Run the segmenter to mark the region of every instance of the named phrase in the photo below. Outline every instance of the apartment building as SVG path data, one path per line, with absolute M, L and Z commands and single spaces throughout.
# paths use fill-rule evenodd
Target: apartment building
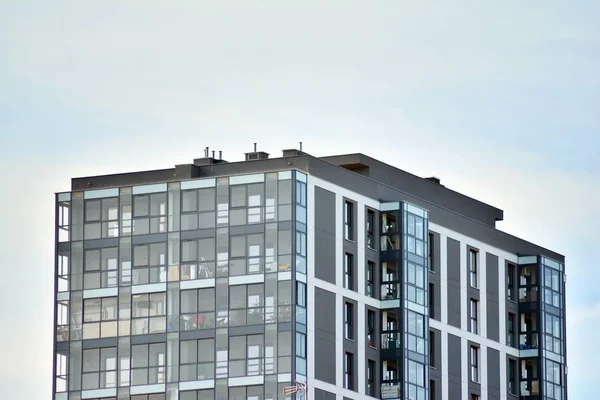
M 495 223 L 503 219 L 503 211 L 446 188 L 437 178 L 421 178 L 359 153 L 318 158 L 292 148 L 276 159 L 255 149 L 241 162 L 226 162 L 205 150 L 204 158 L 168 169 L 71 179 L 71 192 L 56 193 L 56 253 L 53 400 L 158 400 L 393 399 L 434 400 L 567 399 L 564 256 L 495 229 Z

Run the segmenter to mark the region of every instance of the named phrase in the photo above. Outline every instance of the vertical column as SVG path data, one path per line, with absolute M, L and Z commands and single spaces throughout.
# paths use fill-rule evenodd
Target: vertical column
M 440 292 L 441 300 L 440 298 L 441 314 L 441 322 L 444 324 L 448 324 L 448 277 L 447 254 L 447 235 L 440 234 Z
M 315 290 L 313 283 L 315 275 L 315 205 L 314 201 L 315 195 L 315 187 L 310 178 L 307 183 L 307 356 L 308 360 L 307 371 L 308 391 L 307 395 L 308 399 L 314 399 L 314 385 L 311 384 L 315 378 Z
M 468 328 L 468 300 L 469 302 L 468 293 L 468 286 L 467 265 L 467 261 L 466 257 L 467 251 L 466 243 L 460 241 L 460 296 L 461 318 L 461 329 L 467 332 Z
M 465 338 L 461 338 L 461 394 L 461 399 L 468 399 L 469 393 L 469 384 L 471 376 L 470 371 L 470 352 L 468 340 Z M 463 254 L 462 250 L 460 254 Z
M 444 331 L 440 331 L 441 337 L 441 350 L 442 388 L 441 394 L 443 400 L 449 399 L 449 387 L 448 364 L 449 366 L 448 357 L 448 333 Z
M 335 312 L 337 317 L 335 322 L 336 332 L 336 359 L 343 363 L 344 357 L 343 345 L 344 337 L 344 331 L 343 308 L 343 296 L 340 294 L 336 294 L 336 310 L 339 310 L 339 313 Z M 341 364 L 340 367 L 336 369 L 336 386 L 340 387 L 344 387 L 344 368 Z
M 336 193 L 335 204 L 335 261 L 335 267 L 336 273 L 335 278 L 336 286 L 343 287 L 343 256 L 344 252 L 343 247 L 343 243 L 344 239 L 343 230 L 344 223 L 343 222 L 343 198 L 341 194 Z
M 499 256 L 498 259 L 498 289 L 499 297 L 498 295 L 499 309 L 499 329 L 500 333 L 499 336 L 499 340 L 501 344 L 506 345 L 507 334 L 506 319 L 507 319 L 506 302 L 507 291 L 506 288 L 506 264 L 505 259 Z M 503 361 L 506 363 L 506 360 Z

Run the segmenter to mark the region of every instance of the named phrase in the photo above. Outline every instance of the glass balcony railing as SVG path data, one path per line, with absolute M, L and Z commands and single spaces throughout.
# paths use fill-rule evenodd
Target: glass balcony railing
M 380 295 L 381 293 L 381 300 L 390 300 L 399 299 L 400 293 L 400 283 L 385 283 L 381 285 Z
M 521 334 L 519 337 L 519 349 L 522 350 L 538 349 L 539 347 L 538 333 L 526 333 L 525 334 Z
M 533 380 L 531 381 L 522 381 L 520 386 L 520 392 L 521 396 L 535 396 L 540 394 L 540 389 L 539 391 L 540 384 L 539 380 Z
M 534 287 L 530 288 L 520 288 L 519 291 L 519 302 L 521 303 L 532 302 L 537 302 L 538 300 L 538 288 Z
M 386 332 L 384 331 L 381 335 L 381 348 L 384 349 L 395 349 L 400 348 L 400 333 L 396 331 L 390 332 Z

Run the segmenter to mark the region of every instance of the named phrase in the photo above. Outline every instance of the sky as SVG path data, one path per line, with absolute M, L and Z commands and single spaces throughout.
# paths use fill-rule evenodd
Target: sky
M 569 399 L 584 400 L 600 397 L 596 374 L 600 343 L 595 336 L 600 329 L 600 271 L 595 253 L 597 227 L 600 223 L 600 73 L 600 2 L 583 0 L 418 2 L 401 0 L 303 0 L 57 1 L 0 0 L 0 181 L 4 189 L 0 198 L 0 213 L 6 229 L 0 230 L 1 272 L 0 293 L 0 352 L 6 361 L 0 364 L 0 399 L 50 400 L 52 363 L 53 239 L 54 193 L 69 190 L 71 177 L 173 167 L 203 156 L 205 146 L 223 151 L 223 159 L 239 162 L 257 141 L 258 149 L 279 157 L 281 149 L 295 148 L 301 140 L 305 151 L 315 156 L 361 152 L 418 175 L 440 177 L 445 186 L 505 210 L 505 219 L 497 228 L 566 255 Z

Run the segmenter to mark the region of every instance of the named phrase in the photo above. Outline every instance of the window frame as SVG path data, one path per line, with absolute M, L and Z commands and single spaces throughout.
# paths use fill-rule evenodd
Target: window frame
M 90 360 L 90 356 L 86 357 L 86 354 L 90 354 L 92 352 L 97 352 L 97 364 L 95 369 L 87 370 L 85 368 L 85 363 L 82 363 L 82 370 L 81 374 L 82 386 L 82 390 L 90 390 L 112 388 L 117 387 L 118 383 L 118 363 L 117 347 L 111 346 L 107 347 L 82 349 L 82 360 Z M 114 368 L 103 367 L 103 350 L 114 351 Z M 89 376 L 96 375 L 96 386 L 84 386 L 84 382 L 86 375 Z M 106 383 L 108 377 L 111 373 L 113 377 L 113 384 L 111 385 Z M 110 358 L 106 358 L 107 362 Z M 104 377 L 104 385 L 103 383 L 103 375 Z
M 365 275 L 366 275 L 365 292 L 365 293 L 368 297 L 375 298 L 375 292 L 374 277 L 376 265 L 376 263 L 372 261 L 368 260 L 367 263 Z
M 344 357 L 344 388 L 350 390 L 354 390 L 353 369 L 354 365 L 354 354 L 349 352 L 345 352 Z
M 354 241 L 354 205 L 355 203 L 349 200 L 344 200 L 344 206 L 343 210 L 344 214 L 344 239 L 350 241 Z
M 82 310 L 82 338 L 87 340 L 90 339 L 95 339 L 113 337 L 118 336 L 119 306 L 118 296 L 83 299 Z M 97 320 L 93 319 L 86 321 L 86 315 L 89 316 L 89 314 L 86 310 L 86 304 L 100 300 L 100 308 L 98 312 L 99 316 Z M 114 318 L 106 317 L 107 313 L 103 304 L 108 301 L 115 302 L 114 309 Z M 97 325 L 98 333 L 98 337 L 86 337 L 86 327 L 90 327 L 93 325 Z M 104 336 L 102 332 L 110 326 L 114 327 L 109 330 L 114 331 L 114 335 Z
M 167 331 L 166 316 L 166 292 L 156 292 L 152 293 L 131 294 L 131 336 L 143 334 L 162 333 Z M 135 306 L 136 302 L 136 298 L 141 299 L 137 301 L 138 303 L 144 301 L 148 304 L 147 311 L 147 315 L 135 316 L 137 308 Z M 162 314 L 152 314 L 150 305 L 155 303 L 153 302 L 157 302 L 156 304 L 162 304 Z M 164 322 L 164 328 L 155 331 L 151 331 L 151 327 L 152 321 L 160 321 Z M 133 333 L 137 331 L 136 326 L 136 321 L 143 321 L 146 320 L 146 328 L 142 328 L 142 333 Z M 154 296 L 162 296 L 162 302 L 158 302 L 153 299 Z M 144 315 L 144 311 L 140 312 Z
M 348 340 L 354 340 L 355 335 L 354 334 L 354 304 L 350 302 L 346 301 L 344 304 L 344 338 Z
M 470 332 L 475 334 L 479 334 L 479 301 L 475 299 L 471 298 L 470 300 L 469 319 L 470 319 L 469 330 Z
M 156 342 L 158 343 L 131 344 L 130 367 L 130 378 L 129 382 L 130 386 L 134 386 L 148 384 L 166 383 L 166 363 L 167 355 L 165 342 Z M 145 365 L 140 367 L 134 367 L 134 352 L 137 348 L 141 349 L 145 347 L 146 358 L 144 362 Z M 152 361 L 152 355 L 151 346 L 162 346 L 162 352 L 155 353 L 160 356 L 162 353 L 163 360 L 162 365 L 159 363 L 154 364 Z M 142 370 L 146 370 L 146 376 L 145 383 L 138 383 L 134 382 L 134 371 L 140 371 Z M 156 370 L 156 382 L 151 382 L 150 375 L 151 377 L 151 370 Z
M 344 252 L 344 288 L 350 290 L 354 290 L 354 255 L 348 252 Z
M 478 264 L 479 252 L 475 249 L 469 248 L 468 266 L 469 270 L 469 283 L 470 287 L 477 289 L 479 288 Z
M 365 241 L 367 248 L 372 249 L 370 250 L 375 250 L 376 247 L 374 231 L 375 232 L 374 226 L 375 224 L 375 211 L 367 208 L 366 223 L 366 236 Z
M 480 383 L 479 370 L 479 347 L 471 344 L 469 353 L 470 373 L 470 380 L 476 383 Z

